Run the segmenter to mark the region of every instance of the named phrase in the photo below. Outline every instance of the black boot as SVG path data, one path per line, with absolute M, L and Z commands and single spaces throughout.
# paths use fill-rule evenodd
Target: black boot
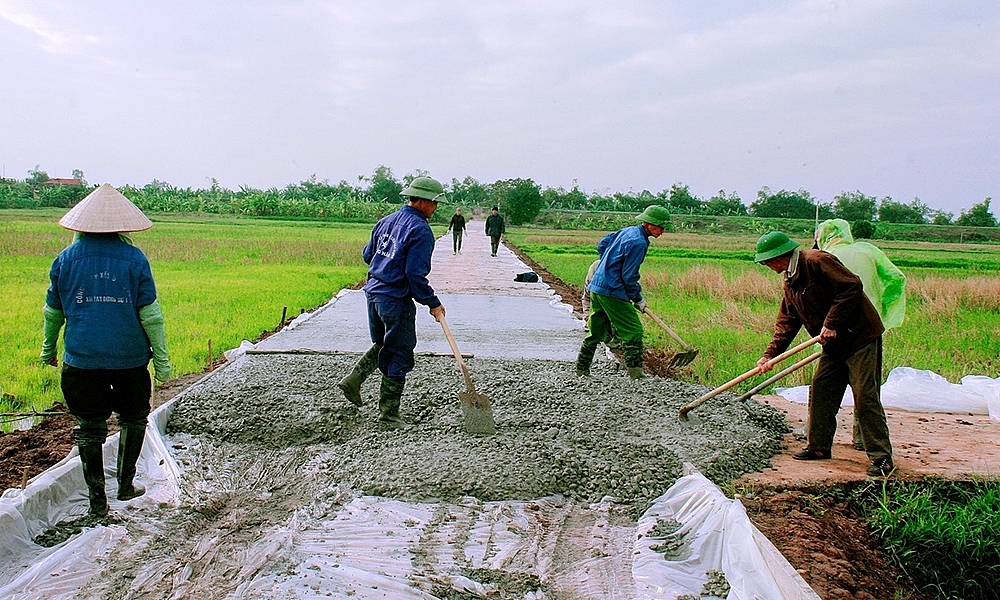
M 590 376 L 590 370 L 597 347 L 597 345 L 593 345 L 583 344 L 579 351 L 576 363 L 576 374 L 581 377 Z
M 78 448 L 83 470 L 84 479 L 88 488 L 89 504 L 89 515 L 99 517 L 107 517 L 109 509 L 105 487 L 103 449 L 101 443 L 92 442 L 78 443 Z
M 400 381 L 392 379 L 383 375 L 381 380 L 379 404 L 380 416 L 378 421 L 379 425 L 386 428 L 399 429 L 405 429 L 409 427 L 401 418 L 399 414 L 401 399 L 405 384 L 405 381 Z
M 639 341 L 629 341 L 623 343 L 623 350 L 625 358 L 625 364 L 628 374 L 631 379 L 640 379 L 645 377 L 643 370 L 643 345 L 641 340 Z
M 378 354 L 380 347 L 376 345 L 372 345 L 370 349 L 365 353 L 354 367 L 351 373 L 344 378 L 337 384 L 344 394 L 346 398 L 353 404 L 360 407 L 363 403 L 360 391 L 364 382 L 376 369 L 378 365 Z
M 145 435 L 145 427 L 122 424 L 119 441 L 117 460 L 118 500 L 126 501 L 145 494 L 145 488 L 134 484 L 134 478 L 136 474 L 136 464 L 142 449 Z

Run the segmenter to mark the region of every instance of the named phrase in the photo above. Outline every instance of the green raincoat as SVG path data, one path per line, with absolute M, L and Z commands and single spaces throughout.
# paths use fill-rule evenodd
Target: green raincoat
M 905 311 L 905 289 L 906 277 L 880 249 L 868 242 L 854 242 L 848 222 L 842 219 L 832 219 L 820 223 L 816 232 L 817 247 L 834 255 L 851 271 L 861 279 L 864 292 L 877 310 L 886 329 L 897 327 L 903 323 Z

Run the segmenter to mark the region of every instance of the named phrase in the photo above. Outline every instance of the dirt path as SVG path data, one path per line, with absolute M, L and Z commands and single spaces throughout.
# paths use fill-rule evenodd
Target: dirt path
M 944 413 L 920 413 L 886 409 L 898 477 L 913 478 L 934 476 L 951 479 L 961 479 L 976 476 L 996 477 L 1000 472 L 1000 423 L 991 421 L 987 415 Z M 743 476 L 740 481 L 779 486 L 797 485 L 807 482 L 823 482 L 832 483 L 867 480 L 866 470 L 870 462 L 864 452 L 854 450 L 851 444 L 852 407 L 845 407 L 838 415 L 838 426 L 834 441 L 833 458 L 827 461 L 796 461 L 791 456 L 805 445 L 803 435 L 787 434 L 783 452 L 772 459 L 773 469 Z M 794 429 L 804 428 L 807 414 L 806 405 L 789 401 L 779 396 L 759 396 L 759 400 L 779 410 Z

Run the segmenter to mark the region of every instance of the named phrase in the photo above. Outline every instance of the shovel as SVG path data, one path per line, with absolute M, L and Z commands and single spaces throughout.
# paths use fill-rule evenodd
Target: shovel
M 477 434 L 494 434 L 496 428 L 489 397 L 476 391 L 470 375 L 462 357 L 461 353 L 444 317 L 440 315 L 437 319 L 442 326 L 443 330 L 465 379 L 467 391 L 458 393 L 461 409 L 464 417 L 466 430 L 470 433 Z
M 646 307 L 642 311 L 651 318 L 673 338 L 677 342 L 682 346 L 683 351 L 676 354 L 669 361 L 668 366 L 673 367 L 681 367 L 690 364 L 697 356 L 698 350 L 688 344 L 675 333 L 672 329 L 667 326 L 665 322 Z
M 695 400 L 682 406 L 679 412 L 679 418 L 683 421 L 687 421 L 689 412 L 701 404 L 710 399 L 761 372 L 760 368 L 756 366 L 750 370 Z M 820 336 L 816 336 L 798 345 L 771 359 L 768 364 L 774 365 L 812 345 L 819 342 Z

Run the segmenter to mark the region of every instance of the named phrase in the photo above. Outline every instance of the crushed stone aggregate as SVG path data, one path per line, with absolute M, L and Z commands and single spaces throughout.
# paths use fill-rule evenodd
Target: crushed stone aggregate
M 354 367 L 355 355 L 248 355 L 222 372 L 188 391 L 174 409 L 167 434 L 188 434 L 223 443 L 247 461 L 297 448 L 309 476 L 364 493 L 411 501 L 450 501 L 470 495 L 481 500 L 527 500 L 557 494 L 585 503 L 596 503 L 607 497 L 643 509 L 682 475 L 682 464 L 688 461 L 716 483 L 725 483 L 745 473 L 769 467 L 769 458 L 778 452 L 787 424 L 774 409 L 751 401 L 744 409 L 727 393 L 700 407 L 691 423 L 677 418 L 679 407 L 706 392 L 705 387 L 653 376 L 634 382 L 607 362 L 595 363 L 592 378 L 576 377 L 573 363 L 541 360 L 468 360 L 477 391 L 491 398 L 498 432 L 490 436 L 474 436 L 464 431 L 457 393 L 466 389 L 455 361 L 442 357 L 419 356 L 402 398 L 402 417 L 414 426 L 406 431 L 382 431 L 376 426 L 379 376 L 377 371 L 361 389 L 365 404 L 359 409 L 348 403 L 334 384 Z M 219 457 L 220 466 L 202 465 L 202 469 L 224 469 L 221 463 L 238 457 Z

